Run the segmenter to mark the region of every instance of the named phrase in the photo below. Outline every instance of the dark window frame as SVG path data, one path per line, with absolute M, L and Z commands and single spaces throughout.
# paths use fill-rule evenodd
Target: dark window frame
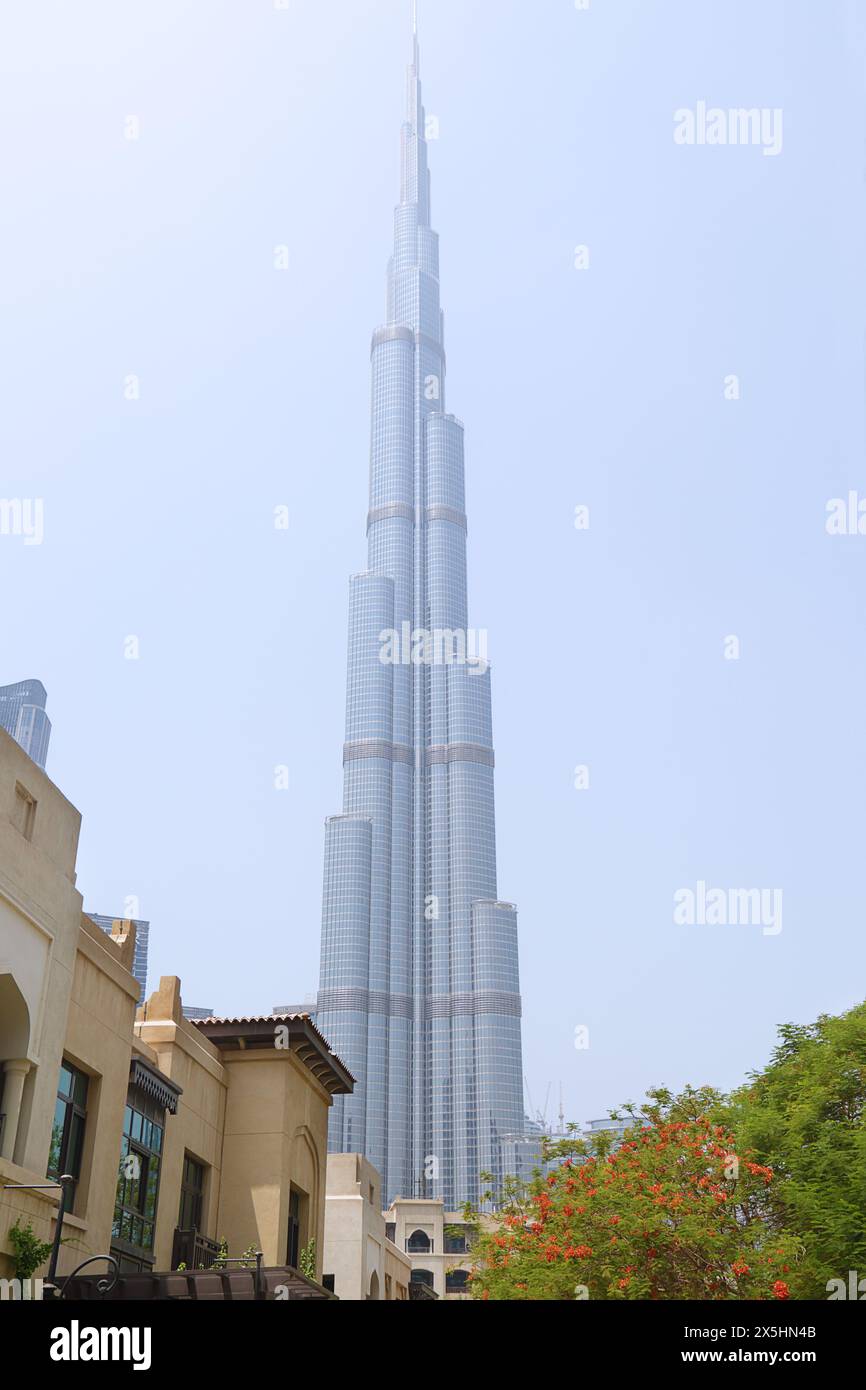
M 301 1221 L 301 1193 L 292 1186 L 289 1195 L 288 1233 L 287 1246 L 287 1263 L 290 1268 L 299 1268 Z
M 178 1221 L 178 1228 L 182 1230 L 194 1230 L 200 1234 L 206 1234 L 203 1227 L 204 1200 L 207 1166 L 186 1151 L 183 1160 Z
M 446 1227 L 444 1238 L 444 1253 L 457 1255 L 470 1253 L 470 1236 L 467 1229 L 460 1230 L 454 1225 L 450 1230 Z
M 56 1179 L 68 1173 L 74 1178 L 73 1201 L 78 1189 L 81 1173 L 87 1123 L 87 1102 L 90 1077 L 64 1057 L 61 1063 L 47 1167 L 47 1177 Z M 69 1088 L 64 1090 L 64 1073 L 69 1075 Z M 63 1118 L 58 1126 L 58 1115 L 62 1111 Z
M 159 1206 L 159 1194 L 165 1135 L 165 1109 L 139 1087 L 130 1085 L 124 1116 L 112 1232 L 112 1250 L 121 1255 L 153 1264 L 155 1232 Z M 138 1160 L 137 1177 L 124 1171 L 130 1157 Z

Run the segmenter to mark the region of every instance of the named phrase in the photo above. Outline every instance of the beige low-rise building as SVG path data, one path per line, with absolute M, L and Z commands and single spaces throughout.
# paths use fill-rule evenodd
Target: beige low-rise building
M 134 925 L 117 921 L 110 937 L 84 915 L 75 870 L 80 814 L 9 736 L 0 729 L 0 1279 L 15 1274 L 11 1226 L 27 1227 L 43 1242 L 53 1240 L 59 1192 L 31 1190 L 66 1173 L 75 1179 L 57 1271 L 67 1274 L 89 1256 L 110 1254 L 128 1274 L 212 1263 L 222 1240 L 233 1257 L 251 1248 L 262 1252 L 266 1266 L 307 1267 L 320 1279 L 324 1239 L 327 1118 L 332 1095 L 352 1090 L 353 1079 L 308 1017 L 185 1020 L 179 980 L 165 977 L 137 1014 L 139 986 L 132 974 Z
M 155 1261 L 163 1269 L 188 1251 L 191 1228 L 210 1241 L 225 1240 L 233 1256 L 255 1243 L 262 1250 L 265 1264 L 298 1266 L 301 1255 L 314 1241 L 316 1278 L 322 1277 L 328 1112 L 333 1094 L 351 1090 L 352 1079 L 308 1017 L 301 1015 L 235 1019 L 188 1020 L 183 1017 L 179 981 L 165 978 L 140 1012 L 134 1032 L 154 1057 L 159 1071 L 183 1091 L 176 1119 L 166 1130 L 163 1164 L 164 1177 L 174 1190 L 186 1189 L 194 1219 L 190 1228 L 173 1219 L 171 1207 L 156 1220 Z
M 381 1208 L 381 1176 L 361 1154 L 333 1154 L 328 1154 L 327 1171 L 323 1275 L 326 1283 L 342 1301 L 405 1301 L 409 1299 L 411 1260 L 386 1235 L 386 1221 Z
M 58 1193 L 15 1190 L 57 1176 L 60 1165 L 73 1168 L 76 1180 L 71 1209 L 64 1224 L 61 1270 L 108 1249 L 113 1214 L 119 1149 L 106 1137 L 113 1134 L 118 1144 L 128 1082 L 138 986 L 131 972 L 135 933 L 118 928 L 110 938 L 83 915 L 75 868 L 80 824 L 80 814 L 9 736 L 0 729 L 0 1100 L 0 1275 L 11 1274 L 9 1227 L 30 1225 L 41 1240 L 51 1240 Z
M 411 1283 L 432 1291 L 440 1299 L 459 1300 L 471 1297 L 468 1278 L 473 1266 L 471 1251 L 475 1229 L 462 1212 L 446 1212 L 442 1199 L 415 1199 L 397 1198 L 385 1214 L 387 1236 L 411 1261 Z

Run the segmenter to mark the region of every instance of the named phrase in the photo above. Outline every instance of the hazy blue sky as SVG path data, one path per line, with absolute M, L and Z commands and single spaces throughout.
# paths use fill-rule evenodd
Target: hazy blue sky
M 866 994 L 864 538 L 826 535 L 826 501 L 866 487 L 864 460 L 864 6 L 837 0 L 590 0 L 421 0 L 422 77 L 441 136 L 431 147 L 448 345 L 448 406 L 466 422 L 472 624 L 490 632 L 498 773 L 499 893 L 520 906 L 525 1068 L 536 1108 L 562 1084 L 568 1116 L 588 1120 L 655 1083 L 733 1085 L 768 1056 L 777 1023 L 845 1009 Z M 132 895 L 151 924 L 151 975 L 180 974 L 186 1001 L 238 1014 L 298 999 L 317 986 L 324 817 L 340 810 L 348 574 L 365 567 L 370 334 L 383 317 L 409 35 L 406 0 L 135 0 L 6 6 L 0 20 L 0 159 L 3 168 L 1 496 L 45 499 L 44 544 L 0 535 L 0 684 L 34 676 L 45 682 L 54 729 L 47 771 L 83 814 L 79 883 L 88 909 L 119 915 Z M 783 109 L 784 148 L 677 146 L 673 111 L 702 102 Z M 717 887 L 783 889 L 783 929 L 673 925 L 673 893 L 700 880 Z M 590 766 L 590 790 L 574 790 L 575 765 Z M 741 400 L 723 398 L 727 375 L 740 376 Z M 127 374 L 140 376 L 140 400 L 123 398 Z M 590 506 L 590 531 L 574 530 L 577 505 Z M 273 789 L 277 764 L 290 767 L 290 790 Z M 727 635 L 741 640 L 740 661 L 723 659 Z M 590 269 L 574 269 L 575 245 L 589 246 Z M 291 510 L 287 533 L 272 526 L 278 504 Z M 274 246 L 286 244 L 290 269 L 274 270 Z M 140 639 L 140 660 L 123 659 L 126 637 Z M 590 1049 L 574 1049 L 577 1026 L 590 1028 Z

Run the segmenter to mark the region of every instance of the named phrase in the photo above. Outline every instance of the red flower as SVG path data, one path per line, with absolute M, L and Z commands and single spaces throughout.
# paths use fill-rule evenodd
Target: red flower
M 788 1286 L 783 1280 L 777 1280 L 773 1285 L 773 1293 L 776 1298 L 782 1300 L 788 1299 L 790 1295 Z

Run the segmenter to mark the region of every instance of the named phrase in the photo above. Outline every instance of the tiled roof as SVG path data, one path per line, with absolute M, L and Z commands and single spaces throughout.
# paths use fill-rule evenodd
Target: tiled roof
M 349 1093 L 353 1089 L 356 1079 L 342 1061 L 333 1051 L 328 1041 L 312 1021 L 308 1014 L 297 1013 L 286 1015 L 247 1016 L 231 1018 L 219 1017 L 185 1020 L 218 1045 L 231 1043 L 233 1034 L 242 1034 L 245 1029 L 260 1030 L 258 1040 L 261 1046 L 263 1032 L 270 1033 L 280 1025 L 301 1025 L 302 1033 L 308 1040 L 306 1050 L 296 1048 L 296 1052 L 319 1080 L 323 1080 L 323 1065 L 330 1071 L 330 1082 L 324 1081 L 331 1092 Z

